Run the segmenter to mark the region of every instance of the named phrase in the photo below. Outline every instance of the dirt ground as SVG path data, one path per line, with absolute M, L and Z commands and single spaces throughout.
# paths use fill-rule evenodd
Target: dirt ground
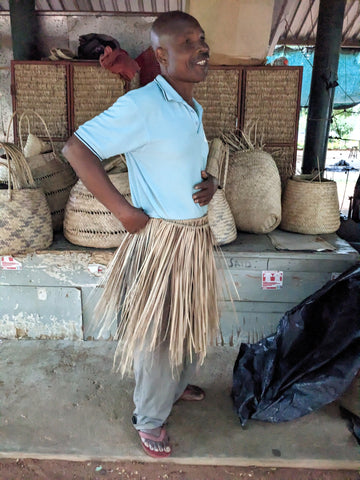
M 276 468 L 213 466 L 200 466 L 182 465 L 170 463 L 116 462 L 75 462 L 44 460 L 22 459 L 15 460 L 1 459 L 0 464 L 0 480 L 113 480 L 117 479 L 124 480 L 243 480 L 247 479 L 256 480 L 360 480 L 360 472 L 339 470 L 335 471 L 302 469 Z

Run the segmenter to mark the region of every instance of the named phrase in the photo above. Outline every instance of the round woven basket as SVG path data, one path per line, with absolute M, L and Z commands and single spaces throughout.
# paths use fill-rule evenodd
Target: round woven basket
M 51 245 L 53 238 L 50 211 L 43 192 L 40 188 L 27 188 L 27 189 L 12 190 L 11 200 L 8 199 L 8 190 L 0 190 L 1 225 L 0 244 L 0 254 L 4 255 L 9 254 L 13 255 L 21 253 L 26 253 L 33 252 L 40 249 L 45 249 Z
M 67 240 L 74 244 L 88 247 L 103 248 L 115 248 L 119 246 L 126 232 L 125 228 L 119 220 L 87 190 L 81 180 L 79 180 L 72 189 L 65 209 L 64 224 L 64 235 Z M 130 190 L 127 172 L 118 172 L 114 170 L 108 174 L 111 181 L 128 202 L 131 203 L 131 199 Z
M 43 189 L 51 211 L 52 223 L 54 231 L 60 231 L 63 227 L 63 223 L 65 208 L 71 189 L 77 181 L 77 177 L 71 166 L 66 162 L 61 160 L 60 157 L 53 152 L 39 155 L 27 158 L 28 163 L 31 169 L 36 184 Z
M 227 181 L 226 196 L 237 227 L 241 231 L 260 234 L 267 233 L 275 229 L 279 224 L 281 220 L 281 182 L 279 172 L 275 162 L 270 154 L 259 149 L 234 152 L 230 157 L 229 167 Z
M 340 217 L 337 186 L 335 181 L 324 179 L 320 181 L 309 181 L 310 176 L 300 175 L 289 179 L 285 188 L 282 201 L 282 218 L 280 228 L 287 231 L 306 234 L 319 234 L 332 233 L 338 230 L 340 226 Z
M 32 174 L 22 153 L 15 145 L 8 143 L 0 143 L 0 148 L 5 149 L 6 159 L 0 159 L 1 165 L 7 169 L 8 173 L 7 181 L 0 190 L 0 219 L 0 254 L 5 255 L 31 252 L 49 247 L 53 239 L 53 234 L 50 211 L 43 190 L 36 187 Z
M 20 116 L 19 123 L 19 135 L 21 147 L 24 153 L 24 148 L 22 140 L 21 127 L 23 120 L 28 118 L 28 114 L 31 113 L 40 119 L 47 134 L 52 151 L 48 153 L 42 153 L 26 158 L 32 172 L 35 183 L 43 189 L 50 208 L 52 219 L 52 223 L 54 231 L 60 231 L 63 227 L 63 221 L 65 208 L 69 195 L 71 189 L 77 181 L 77 177 L 74 171 L 66 159 L 55 152 L 55 148 L 53 142 L 46 124 L 42 117 L 36 112 L 25 112 Z

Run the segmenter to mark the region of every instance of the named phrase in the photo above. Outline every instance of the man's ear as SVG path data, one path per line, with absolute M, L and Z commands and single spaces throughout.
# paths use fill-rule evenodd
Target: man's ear
M 168 60 L 168 54 L 167 50 L 163 47 L 160 47 L 160 46 L 155 49 L 155 56 L 160 65 L 166 65 Z

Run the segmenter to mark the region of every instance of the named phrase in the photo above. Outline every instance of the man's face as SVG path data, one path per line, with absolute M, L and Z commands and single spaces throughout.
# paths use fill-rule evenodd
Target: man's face
M 181 22 L 181 25 L 174 29 L 173 33 L 163 36 L 161 41 L 166 59 L 166 61 L 160 64 L 163 74 L 175 82 L 196 83 L 203 81 L 206 77 L 208 69 L 209 52 L 209 48 L 205 40 L 205 35 L 200 25 L 192 22 Z

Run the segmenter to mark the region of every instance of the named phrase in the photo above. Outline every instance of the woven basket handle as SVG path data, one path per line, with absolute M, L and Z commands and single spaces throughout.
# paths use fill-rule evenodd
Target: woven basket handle
M 9 199 L 11 199 L 11 186 L 15 189 L 30 188 L 36 187 L 31 170 L 21 150 L 14 144 L 6 142 L 0 142 L 0 147 L 5 151 L 6 161 L 0 160 L 0 163 L 8 168 L 8 189 Z
M 39 118 L 43 125 L 51 145 L 52 151 L 55 152 L 55 150 L 53 142 L 47 126 L 46 123 L 40 114 L 39 114 L 34 110 L 27 110 L 29 111 L 25 111 L 20 115 L 19 122 L 19 135 L 20 143 L 22 151 L 23 151 L 22 131 L 22 122 L 24 118 L 26 118 L 28 122 L 28 133 L 30 133 L 30 124 L 28 115 L 30 114 L 34 114 Z
M 224 145 L 224 149 L 223 156 L 220 168 L 220 171 L 222 171 L 223 178 L 222 187 L 224 191 L 226 186 L 228 170 L 229 160 L 229 145 L 225 144 L 227 145 Z

